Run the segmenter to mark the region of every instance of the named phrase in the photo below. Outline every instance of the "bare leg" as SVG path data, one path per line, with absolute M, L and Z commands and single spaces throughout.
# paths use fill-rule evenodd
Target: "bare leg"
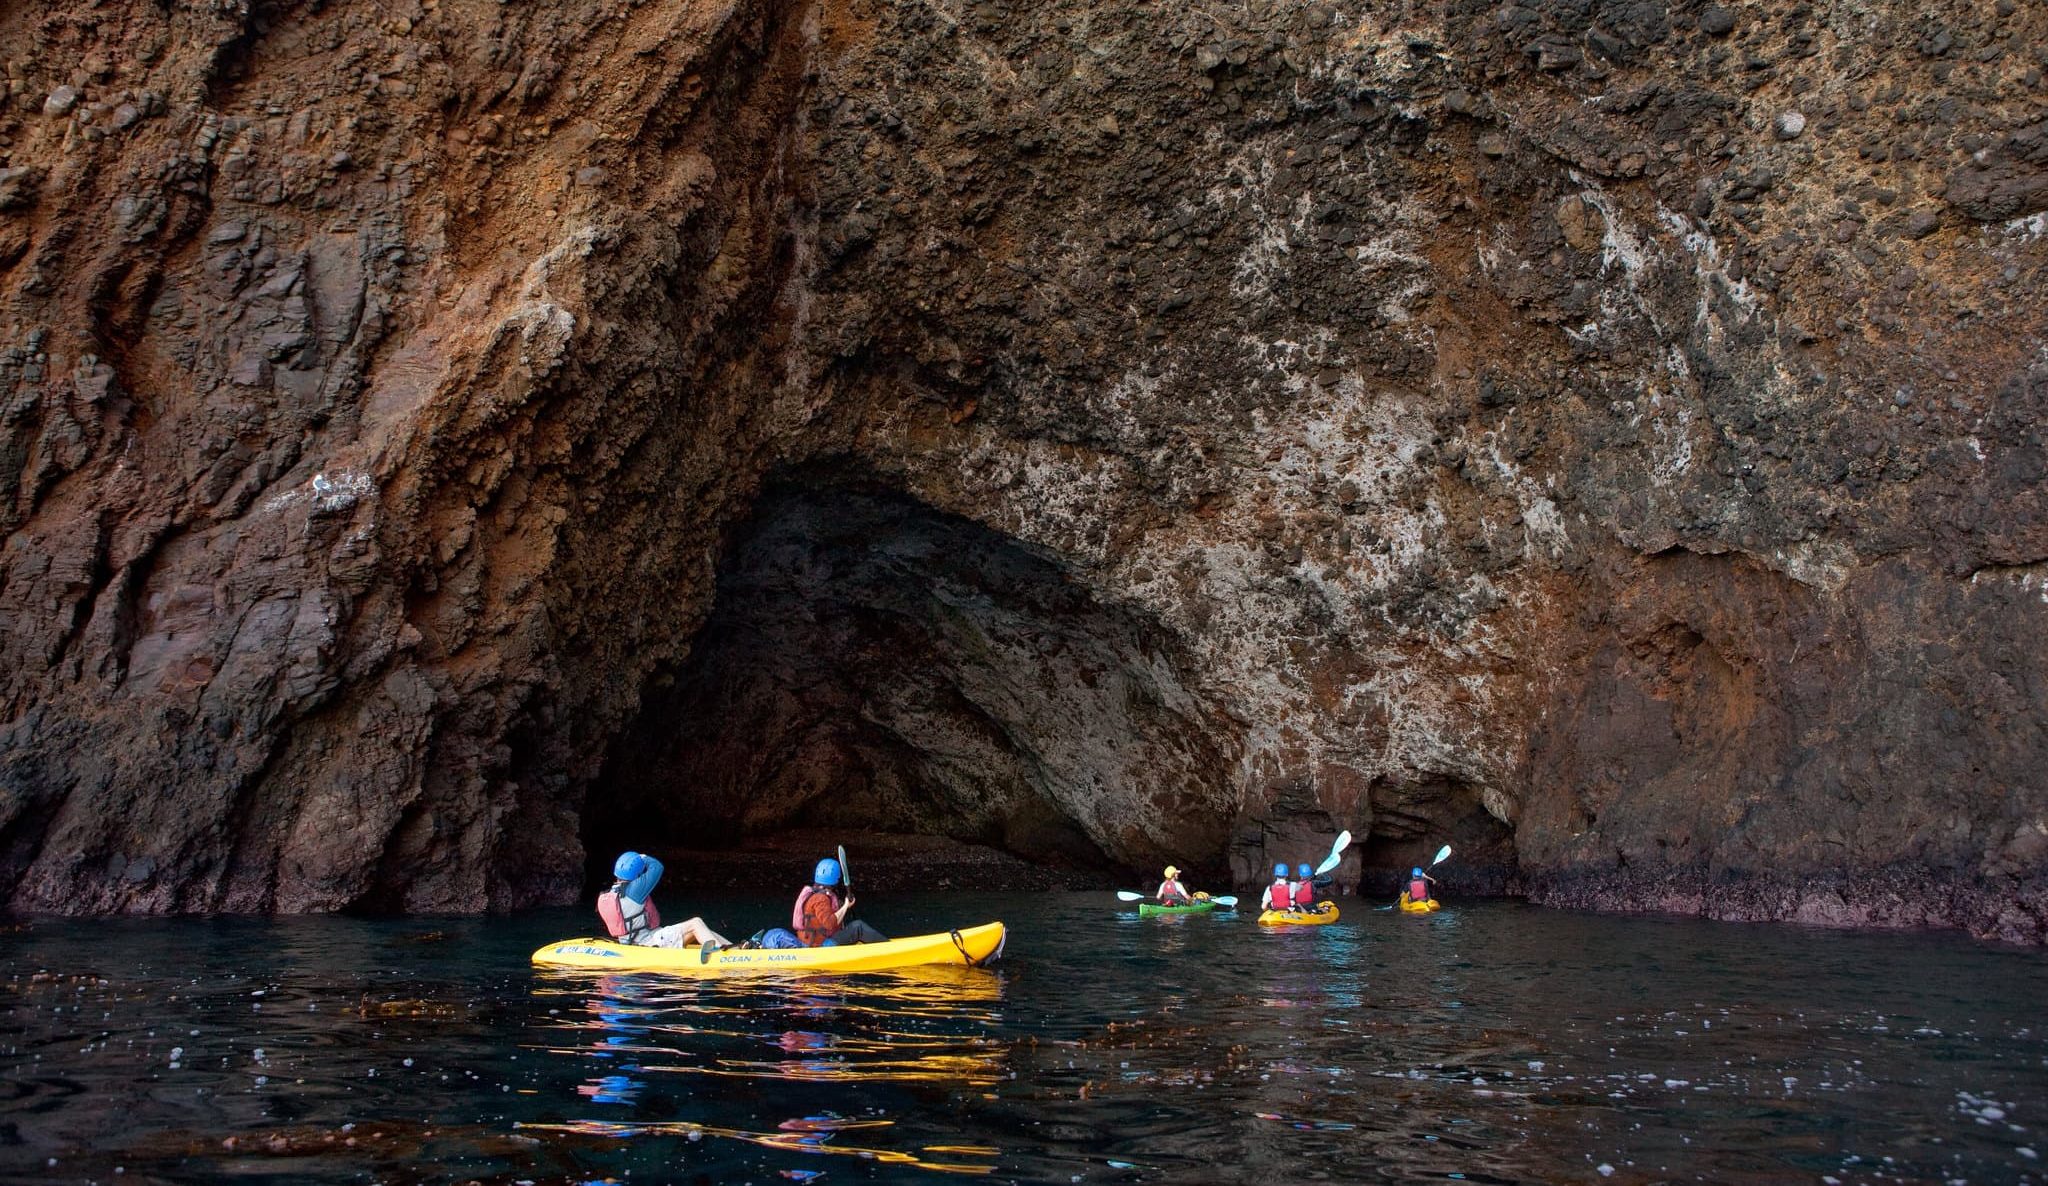
M 701 918 L 694 917 L 684 922 L 663 927 L 646 938 L 642 945 L 667 948 L 677 948 L 708 943 L 720 946 L 731 946 L 730 942 L 707 926 Z
M 710 928 L 700 917 L 694 917 L 679 925 L 684 929 L 686 941 L 702 945 L 714 945 L 720 947 L 732 947 L 732 942 Z

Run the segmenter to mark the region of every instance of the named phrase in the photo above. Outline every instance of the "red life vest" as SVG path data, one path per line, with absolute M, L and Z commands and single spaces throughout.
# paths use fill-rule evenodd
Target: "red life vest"
M 1176 879 L 1170 879 L 1162 882 L 1156 895 L 1162 903 L 1187 902 L 1189 898 L 1183 886 Z
M 630 943 L 636 942 L 640 935 L 659 929 L 661 924 L 659 915 L 651 899 L 640 904 L 637 910 L 627 911 L 630 901 L 623 898 L 616 889 L 601 894 L 597 901 L 597 910 L 611 938 Z
M 1305 880 L 1297 883 L 1294 891 L 1293 900 L 1295 906 L 1305 908 L 1312 905 L 1314 901 L 1314 887 L 1311 881 Z
M 1293 901 L 1288 884 L 1284 881 L 1274 883 L 1267 891 L 1267 903 L 1269 909 L 1282 911 L 1290 909 L 1293 905 Z
M 840 925 L 837 915 L 839 904 L 837 896 L 829 890 L 812 885 L 801 891 L 793 909 L 792 927 L 804 947 L 817 947 L 836 935 Z
M 1411 901 L 1420 902 L 1428 900 L 1430 896 L 1430 888 L 1425 880 L 1416 879 L 1409 882 L 1408 895 Z

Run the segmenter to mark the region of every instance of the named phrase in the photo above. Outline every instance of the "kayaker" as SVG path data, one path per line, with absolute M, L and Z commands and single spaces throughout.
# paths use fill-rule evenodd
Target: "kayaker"
M 1433 881 L 1422 867 L 1413 867 L 1411 871 L 1411 879 L 1404 892 L 1405 900 L 1415 903 L 1421 903 L 1429 900 L 1431 896 L 1431 888 L 1429 883 Z
M 826 858 L 819 861 L 814 871 L 814 882 L 801 891 L 794 906 L 792 927 L 804 947 L 833 946 L 887 941 L 886 936 L 859 920 L 848 921 L 846 917 L 856 902 L 850 894 L 842 900 L 837 890 L 842 880 L 842 871 L 838 860 Z
M 1312 868 L 1304 863 L 1297 866 L 1297 879 L 1294 884 L 1292 900 L 1295 908 L 1304 911 L 1312 911 L 1315 907 L 1315 894 Z
M 1289 867 L 1283 863 L 1275 864 L 1275 879 L 1266 892 L 1265 897 L 1265 908 L 1274 911 L 1290 911 L 1295 909 L 1294 900 L 1294 890 L 1288 879 Z
M 1180 871 L 1177 867 L 1169 865 L 1164 870 L 1164 878 L 1155 895 L 1158 901 L 1164 905 L 1188 905 L 1191 900 L 1190 895 L 1178 880 Z
M 713 930 L 698 917 L 664 927 L 649 896 L 665 871 L 659 859 L 629 850 L 618 857 L 614 865 L 615 880 L 610 890 L 600 895 L 596 907 L 612 939 L 632 945 L 679 949 L 691 945 L 709 945 L 713 950 L 731 946 L 731 942 Z

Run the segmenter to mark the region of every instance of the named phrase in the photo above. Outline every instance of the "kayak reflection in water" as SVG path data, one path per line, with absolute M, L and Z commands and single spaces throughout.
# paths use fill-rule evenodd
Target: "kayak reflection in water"
M 799 893 L 793 912 L 792 926 L 804 947 L 812 947 L 887 942 L 886 936 L 859 920 L 848 921 L 846 917 L 857 901 L 849 894 L 842 898 L 837 888 L 842 883 L 842 868 L 837 860 L 826 858 L 819 861 L 814 871 L 814 882 Z
M 615 880 L 610 890 L 600 895 L 596 907 L 612 939 L 630 945 L 680 949 L 693 944 L 724 948 L 732 944 L 697 917 L 664 927 L 650 897 L 665 869 L 659 860 L 630 850 L 620 855 L 614 863 Z

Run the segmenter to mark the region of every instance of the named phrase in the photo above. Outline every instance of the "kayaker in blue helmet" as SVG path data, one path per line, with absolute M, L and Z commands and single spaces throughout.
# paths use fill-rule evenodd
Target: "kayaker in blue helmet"
M 1431 890 L 1429 882 L 1433 880 L 1422 867 L 1413 867 L 1411 871 L 1411 879 L 1404 891 L 1404 898 L 1411 902 L 1420 903 L 1430 900 Z
M 1312 868 L 1304 863 L 1297 866 L 1297 878 L 1293 887 L 1293 903 L 1296 908 L 1303 911 L 1314 910 L 1315 896 Z
M 1266 909 L 1276 911 L 1288 911 L 1294 909 L 1294 893 L 1288 877 L 1289 869 L 1285 863 L 1277 863 L 1274 868 L 1274 880 L 1266 892 L 1264 903 Z
M 804 947 L 855 944 L 887 941 L 886 936 L 859 920 L 846 920 L 856 900 L 849 894 L 842 897 L 839 888 L 844 877 L 838 860 L 826 857 L 816 864 L 813 883 L 801 890 L 794 907 L 792 927 Z
M 613 868 L 615 880 L 610 890 L 600 895 L 596 907 L 613 940 L 633 945 L 672 948 L 706 944 L 714 949 L 732 946 L 730 941 L 707 926 L 701 918 L 693 917 L 682 923 L 664 926 L 649 896 L 665 871 L 659 859 L 629 850 L 618 857 Z

